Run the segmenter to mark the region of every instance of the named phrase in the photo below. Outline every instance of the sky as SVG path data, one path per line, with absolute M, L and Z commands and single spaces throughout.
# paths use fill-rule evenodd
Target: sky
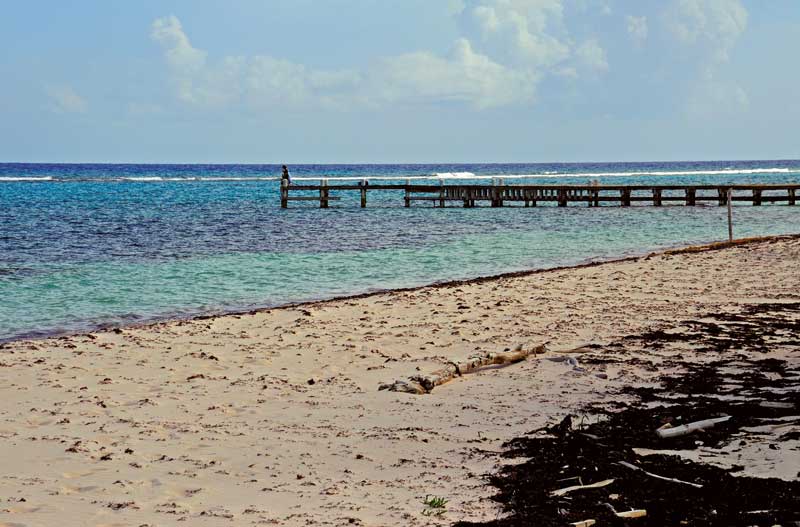
M 171 0 L 0 1 L 0 162 L 268 163 L 568 162 L 800 158 L 797 125 L 800 120 L 800 70 L 798 66 L 799 0 Z

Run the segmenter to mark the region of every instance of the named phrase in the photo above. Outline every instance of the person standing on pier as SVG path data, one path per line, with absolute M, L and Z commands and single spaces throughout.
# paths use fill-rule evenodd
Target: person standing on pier
M 292 183 L 291 182 L 291 178 L 288 169 L 286 165 L 282 165 L 282 169 L 281 182 L 286 181 L 287 186 Z

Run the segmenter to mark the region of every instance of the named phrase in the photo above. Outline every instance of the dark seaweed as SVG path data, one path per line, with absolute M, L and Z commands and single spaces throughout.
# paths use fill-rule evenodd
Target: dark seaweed
M 701 321 L 688 321 L 669 331 L 655 331 L 628 337 L 606 347 L 617 352 L 630 347 L 668 352 L 673 344 L 690 345 L 706 362 L 689 362 L 673 359 L 667 364 L 681 368 L 683 373 L 661 376 L 657 387 L 627 387 L 620 391 L 634 399 L 633 404 L 610 401 L 579 409 L 584 418 L 569 417 L 552 426 L 506 443 L 502 456 L 527 459 L 522 464 L 510 465 L 488 478 L 499 493 L 493 498 L 502 505 L 505 516 L 485 523 L 460 522 L 456 525 L 527 526 L 562 526 L 589 519 L 597 520 L 597 525 L 667 526 L 743 526 L 800 525 L 800 482 L 735 475 L 742 467 L 721 468 L 671 455 L 637 455 L 633 448 L 688 450 L 702 447 L 741 446 L 754 439 L 769 442 L 770 448 L 798 448 L 784 442 L 800 440 L 798 432 L 762 434 L 741 432 L 742 427 L 779 423 L 778 418 L 797 415 L 800 404 L 800 375 L 784 361 L 772 358 L 758 358 L 757 354 L 780 349 L 797 349 L 800 332 L 800 303 L 751 305 L 738 314 L 713 314 Z M 654 430 L 667 423 L 676 425 L 723 415 L 732 416 L 727 422 L 695 434 L 665 440 L 658 437 Z M 602 488 L 576 491 L 561 497 L 550 496 L 551 490 L 614 478 L 614 483 Z M 621 460 L 655 474 L 702 485 L 699 489 L 685 484 L 659 480 L 620 465 Z M 619 512 L 645 508 L 647 516 L 628 520 L 617 519 L 611 508 Z M 603 364 L 614 360 L 601 355 L 581 360 L 585 363 Z

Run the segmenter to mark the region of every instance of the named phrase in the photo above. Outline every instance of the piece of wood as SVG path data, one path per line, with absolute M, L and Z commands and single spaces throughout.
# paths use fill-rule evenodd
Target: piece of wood
M 550 492 L 550 497 L 559 497 L 578 490 L 601 488 L 607 486 L 611 484 L 616 480 L 613 479 L 609 479 L 601 481 L 592 484 L 584 485 L 577 485 L 560 489 L 555 490 Z
M 696 189 L 692 188 L 685 189 L 686 202 L 686 206 L 695 206 L 696 204 Z
M 596 520 L 592 519 L 587 519 L 587 520 L 576 522 L 570 523 L 569 525 L 573 527 L 591 527 L 595 525 L 596 524 Z
M 319 201 L 320 197 L 306 196 L 292 196 L 285 199 L 288 201 Z M 328 196 L 326 200 L 340 200 L 342 197 L 334 196 Z
M 367 187 L 368 183 L 367 180 L 364 180 L 359 183 L 359 185 L 361 188 L 360 192 L 361 194 L 360 198 L 361 198 L 360 202 L 361 208 L 366 208 L 367 202 Z
M 427 375 L 418 375 L 412 376 L 405 380 L 397 380 L 391 383 L 381 383 L 378 389 L 405 393 L 420 394 L 428 394 L 436 387 L 452 380 L 453 378 L 471 373 L 488 366 L 505 365 L 525 360 L 528 356 L 546 352 L 545 345 L 529 346 L 518 345 L 513 351 L 505 352 L 490 352 L 478 355 L 474 355 L 464 359 L 449 362 L 446 366 Z
M 631 205 L 631 188 L 624 188 L 620 190 L 620 206 L 626 207 Z
M 731 415 L 722 417 L 698 421 L 675 427 L 661 428 L 656 431 L 660 438 L 671 438 L 686 435 L 705 429 L 710 428 L 718 424 L 726 422 L 731 419 Z
M 656 188 L 652 190 L 653 194 L 653 205 L 656 206 L 662 206 L 662 189 Z
M 641 472 L 646 475 L 653 478 L 687 485 L 692 486 L 696 488 L 703 488 L 703 485 L 666 477 L 654 474 L 644 470 L 640 467 L 624 461 L 619 461 L 618 464 L 624 467 L 628 468 L 632 470 Z
M 733 242 L 733 234 L 732 211 L 732 190 L 728 188 L 727 195 L 727 212 L 728 226 L 729 242 Z
M 634 510 L 622 512 L 616 512 L 615 514 L 618 518 L 627 519 L 631 519 L 638 518 L 647 516 L 646 510 L 642 509 L 637 509 L 639 510 Z

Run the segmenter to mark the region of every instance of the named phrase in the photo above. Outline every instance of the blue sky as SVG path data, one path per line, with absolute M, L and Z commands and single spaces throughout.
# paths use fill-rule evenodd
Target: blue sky
M 605 161 L 800 158 L 796 127 L 800 119 L 798 52 L 800 4 L 797 0 L 232 0 L 49 1 L 0 2 L 0 161 L 288 163 Z

